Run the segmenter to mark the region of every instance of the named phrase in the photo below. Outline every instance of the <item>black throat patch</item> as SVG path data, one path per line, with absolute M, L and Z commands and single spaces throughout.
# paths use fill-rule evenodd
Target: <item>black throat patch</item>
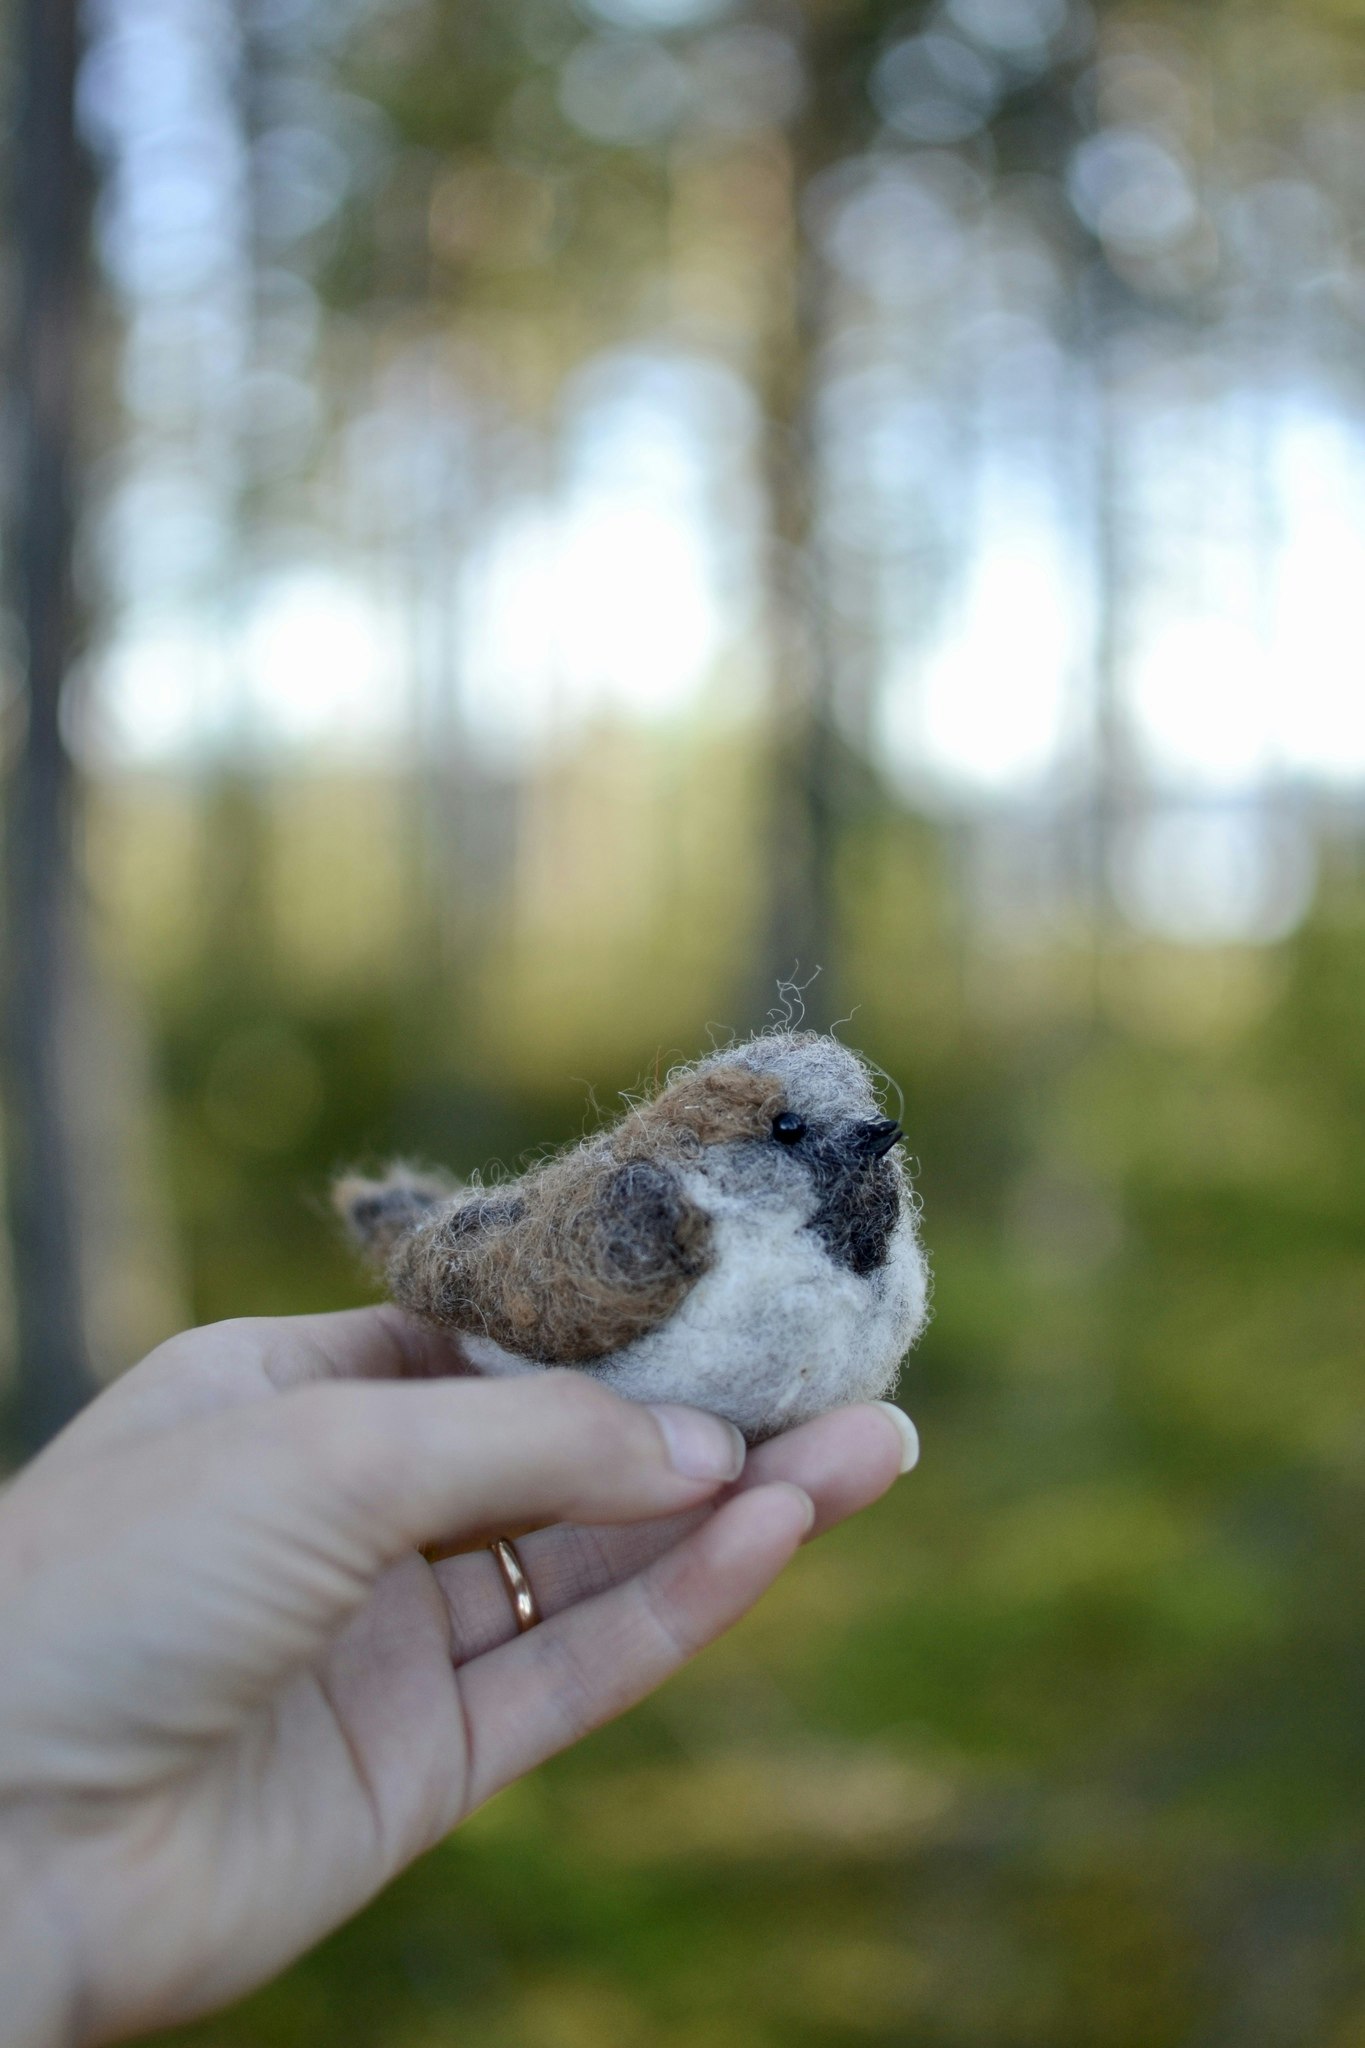
M 858 1275 L 868 1275 L 886 1263 L 900 1213 L 902 1185 L 897 1166 L 889 1157 L 870 1161 L 837 1135 L 812 1136 L 802 1145 L 802 1155 L 815 1183 L 818 1204 L 806 1227 L 818 1234 L 832 1258 Z

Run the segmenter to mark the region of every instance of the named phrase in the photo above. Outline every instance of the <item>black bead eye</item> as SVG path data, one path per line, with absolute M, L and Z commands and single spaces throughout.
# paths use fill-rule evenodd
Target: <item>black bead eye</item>
M 792 1146 L 799 1142 L 808 1129 L 805 1120 L 792 1111 L 783 1111 L 772 1120 L 772 1135 L 777 1142 L 785 1146 Z

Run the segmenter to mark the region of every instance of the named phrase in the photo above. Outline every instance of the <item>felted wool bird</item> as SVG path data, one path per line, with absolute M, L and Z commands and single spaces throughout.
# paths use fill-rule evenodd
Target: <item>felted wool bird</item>
M 899 1156 L 901 1126 L 883 1114 L 868 1066 L 840 1042 L 815 1033 L 775 1029 L 674 1072 L 657 1096 L 634 1104 L 617 1123 L 505 1183 L 459 1185 L 396 1165 L 382 1181 L 347 1179 L 337 1185 L 336 1204 L 400 1307 L 457 1336 L 475 1370 L 502 1375 L 555 1367 L 584 1369 L 630 1398 L 685 1402 L 727 1417 L 754 1442 L 839 1404 L 884 1396 L 927 1316 L 928 1275 L 917 1232 L 917 1208 Z

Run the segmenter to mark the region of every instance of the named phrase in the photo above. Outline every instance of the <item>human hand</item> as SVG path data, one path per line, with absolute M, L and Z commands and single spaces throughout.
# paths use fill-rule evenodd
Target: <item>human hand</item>
M 215 1325 L 175 1338 L 108 1390 L 0 1495 L 0 2039 L 16 2048 L 96 2042 L 185 2019 L 243 1993 L 285 1965 L 502 1786 L 638 1700 L 749 1609 L 805 1539 L 882 1495 L 908 1458 L 914 1431 L 879 1404 L 835 1411 L 749 1453 L 731 1427 L 691 1410 L 639 1408 L 576 1373 L 489 1382 L 460 1376 L 459 1356 L 436 1334 L 382 1309 Z M 517 1544 L 544 1619 L 524 1635 L 486 1548 L 429 1563 L 418 1551 L 534 1526 Z

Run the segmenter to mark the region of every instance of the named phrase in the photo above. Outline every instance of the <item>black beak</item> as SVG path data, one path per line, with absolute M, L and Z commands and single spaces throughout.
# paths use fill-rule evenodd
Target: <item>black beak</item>
M 903 1139 L 904 1134 L 898 1122 L 884 1117 L 863 1124 L 858 1133 L 858 1148 L 861 1155 L 867 1161 L 879 1160 Z

